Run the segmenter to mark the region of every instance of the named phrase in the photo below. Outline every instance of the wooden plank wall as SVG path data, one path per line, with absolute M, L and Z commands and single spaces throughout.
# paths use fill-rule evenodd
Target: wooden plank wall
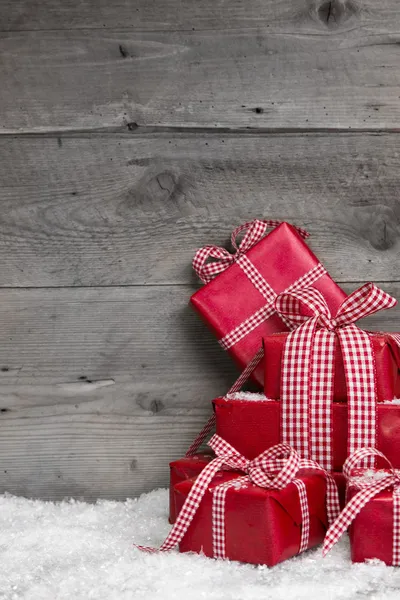
M 207 243 L 225 244 L 234 225 L 257 216 L 283 218 L 307 228 L 312 234 L 311 245 L 333 275 L 349 291 L 372 278 L 393 294 L 400 295 L 399 119 L 400 115 L 400 13 L 397 0 L 235 0 L 231 2 L 160 0 L 86 0 L 3 0 L 0 4 L 0 256 L 0 490 L 43 498 L 125 498 L 167 483 L 169 459 L 180 456 L 209 413 L 211 397 L 226 390 L 237 371 L 186 303 L 197 285 L 189 264 L 196 248 Z M 400 329 L 400 314 L 397 309 L 369 320 L 370 327 Z

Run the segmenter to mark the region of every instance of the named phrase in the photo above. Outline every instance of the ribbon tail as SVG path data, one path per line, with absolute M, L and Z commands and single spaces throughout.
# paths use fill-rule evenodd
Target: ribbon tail
M 210 483 L 215 475 L 221 468 L 225 461 L 223 458 L 216 458 L 206 466 L 197 478 L 187 497 L 175 523 L 167 537 L 160 547 L 161 548 L 148 547 L 135 544 L 135 547 L 145 552 L 152 553 L 160 551 L 162 552 L 171 550 L 182 540 L 194 517 L 204 495 Z
M 325 556 L 339 540 L 340 538 L 365 505 L 380 492 L 391 485 L 392 481 L 389 482 L 384 479 L 369 488 L 363 489 L 354 496 L 347 504 L 345 508 L 339 516 L 329 528 L 326 534 L 323 546 L 322 555 Z
M 191 445 L 184 456 L 188 457 L 193 456 L 197 451 L 209 435 L 215 426 L 216 420 L 215 414 L 213 414 L 208 420 Z
M 298 489 L 299 499 L 301 514 L 301 536 L 298 553 L 299 554 L 307 549 L 309 544 L 310 524 L 310 518 L 308 502 L 306 487 L 303 481 L 299 479 L 294 479 L 293 482 Z

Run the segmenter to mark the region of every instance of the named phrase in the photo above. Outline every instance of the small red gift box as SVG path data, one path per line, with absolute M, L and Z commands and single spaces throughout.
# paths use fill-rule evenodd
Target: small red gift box
M 248 400 L 232 399 L 221 397 L 213 401 L 216 419 L 216 429 L 217 433 L 235 447 L 240 452 L 250 458 L 257 456 L 263 449 L 268 448 L 282 441 L 282 406 L 280 401 L 272 400 Z M 400 468 L 400 403 L 377 403 L 377 428 L 376 432 L 377 446 L 397 468 Z M 332 431 L 333 471 L 340 471 L 347 457 L 348 439 L 348 422 L 347 403 L 332 403 Z
M 282 561 L 291 558 L 299 552 L 302 526 L 302 516 L 298 490 L 295 484 L 291 483 L 282 490 L 268 490 L 248 482 L 246 487 L 230 487 L 226 493 L 225 502 L 225 554 L 228 559 L 243 562 L 273 566 Z M 217 486 L 241 477 L 241 473 L 221 472 L 216 475 L 209 486 L 189 527 L 179 546 L 180 552 L 195 552 L 204 554 L 209 557 L 213 557 L 212 516 L 214 490 Z M 326 494 L 326 484 L 324 476 L 312 471 L 303 471 L 296 476 L 304 483 L 308 500 L 310 529 L 307 549 L 322 543 L 327 529 L 327 515 L 325 506 Z M 177 507 L 180 511 L 195 482 L 194 477 L 176 485 L 174 489 Z
M 400 349 L 392 334 L 381 332 L 369 332 L 375 362 L 376 382 L 376 400 L 381 402 L 400 397 Z M 265 366 L 264 389 L 266 397 L 273 399 L 281 399 L 281 393 L 282 357 L 288 333 L 277 333 L 264 338 Z M 334 400 L 342 402 L 347 401 L 347 393 L 343 360 L 338 338 L 336 337 L 334 355 Z
M 231 445 L 215 434 L 207 444 L 215 452 L 215 457 L 196 478 L 188 479 L 174 486 L 175 504 L 178 515 L 176 521 L 165 540 L 158 549 L 144 546 L 136 546 L 146 552 L 169 551 L 179 545 L 181 551 L 196 551 L 220 559 L 230 559 L 259 564 L 273 565 L 321 542 L 325 532 L 327 523 L 333 523 L 340 511 L 337 486 L 331 475 L 314 461 L 301 459 L 297 452 L 286 444 L 279 444 L 264 451 L 252 460 L 243 456 Z
M 186 456 L 170 463 L 170 477 L 169 500 L 169 521 L 172 525 L 175 522 L 177 514 L 175 502 L 174 486 L 179 483 L 187 479 L 195 477 L 200 474 L 206 465 L 214 458 L 214 454 L 211 451 L 207 452 L 197 453 L 191 456 Z
M 329 528 L 324 543 L 323 552 L 324 556 L 339 539 L 344 532 L 349 529 L 352 562 L 362 562 L 372 559 L 380 559 L 388 565 L 400 566 L 400 472 L 396 471 L 384 455 L 376 450 L 366 448 L 358 451 L 348 458 L 344 466 L 344 471 L 347 481 L 347 504 L 342 512 Z M 389 469 L 360 469 L 354 467 L 359 463 L 372 457 L 378 457 L 381 463 L 389 463 Z
M 280 223 L 265 237 L 266 230 L 279 222 L 261 221 L 257 220 L 237 228 L 232 235 L 232 244 L 237 251 L 233 256 L 222 248 L 208 246 L 199 250 L 194 257 L 193 265 L 199 276 L 206 285 L 195 293 L 191 298 L 191 303 L 215 335 L 224 349 L 228 351 L 240 368 L 244 368 L 260 347 L 263 336 L 288 329 L 287 320 L 278 316 L 274 308 L 274 302 L 277 295 L 284 291 L 313 286 L 323 294 L 333 314 L 346 296 L 342 289 L 334 282 L 304 241 L 307 233 L 287 223 Z M 257 383 L 263 384 L 263 370 L 261 365 L 252 376 Z M 239 247 L 236 242 L 237 235 L 246 230 L 246 234 Z M 214 262 L 206 261 L 214 258 Z

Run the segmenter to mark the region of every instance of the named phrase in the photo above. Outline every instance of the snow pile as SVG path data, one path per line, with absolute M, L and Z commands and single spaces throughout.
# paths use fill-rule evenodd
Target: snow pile
M 232 400 L 253 401 L 264 401 L 268 400 L 264 394 L 253 392 L 246 392 L 238 391 L 240 392 L 235 392 L 228 394 L 223 398 L 226 400 Z
M 380 563 L 356 565 L 350 564 L 347 540 L 340 542 L 326 559 L 321 558 L 320 549 L 310 551 L 272 569 L 212 560 L 196 555 L 180 555 L 176 553 L 147 555 L 132 547 L 132 542 L 155 545 L 161 544 L 169 529 L 167 518 L 167 490 L 157 490 L 136 500 L 129 500 L 124 503 L 101 501 L 94 505 L 71 501 L 57 504 L 34 501 L 8 496 L 0 496 L 0 598 L 7 600 L 194 600 L 322 600 L 351 600 L 366 598 L 377 600 L 398 600 L 400 591 L 400 569 L 386 567 Z

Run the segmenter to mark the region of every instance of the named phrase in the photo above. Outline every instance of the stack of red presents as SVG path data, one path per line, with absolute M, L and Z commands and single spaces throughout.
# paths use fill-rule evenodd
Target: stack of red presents
M 212 557 L 272 566 L 309 548 L 322 544 L 325 555 L 344 532 L 349 529 L 352 560 L 358 562 L 376 557 L 391 565 L 400 565 L 400 470 L 400 417 L 400 334 L 364 331 L 354 323 L 362 318 L 395 306 L 396 300 L 370 282 L 347 296 L 333 280 L 306 244 L 307 232 L 287 223 L 256 220 L 238 227 L 232 234 L 233 253 L 215 246 L 207 246 L 197 251 L 193 261 L 194 268 L 205 285 L 192 296 L 191 303 L 243 372 L 226 395 L 213 400 L 213 414 L 183 459 L 171 462 L 170 511 L 171 532 L 159 550 L 169 550 L 178 545 L 181 552 L 196 552 Z M 242 386 L 249 379 L 259 392 L 242 392 Z M 208 441 L 209 450 L 201 453 L 201 446 Z

